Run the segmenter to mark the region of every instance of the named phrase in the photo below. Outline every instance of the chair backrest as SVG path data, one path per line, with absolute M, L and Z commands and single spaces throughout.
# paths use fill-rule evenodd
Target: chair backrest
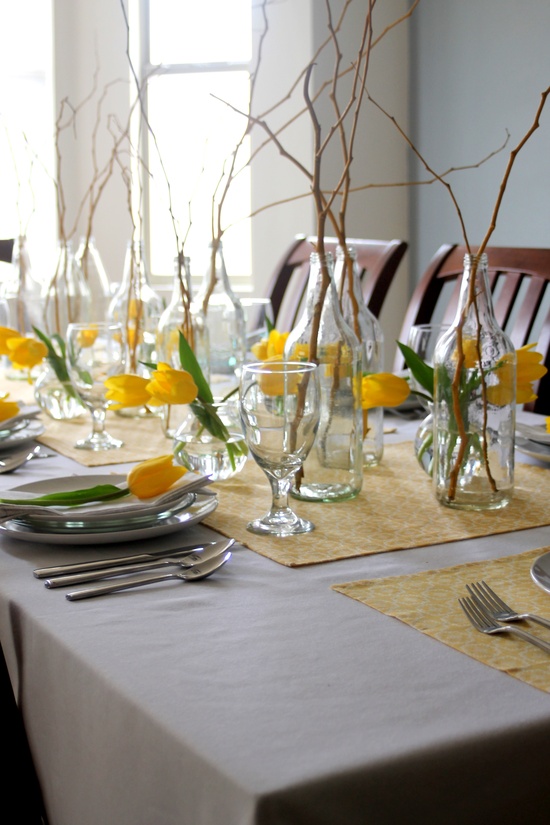
M 301 313 L 307 288 L 310 265 L 310 254 L 315 251 L 315 237 L 297 236 L 292 243 L 275 270 L 266 288 L 266 295 L 271 299 L 275 324 L 280 331 L 290 331 L 294 326 Z M 356 249 L 358 262 L 361 269 L 361 283 L 365 302 L 374 315 L 378 316 L 394 277 L 408 246 L 407 242 L 398 240 L 384 241 L 350 238 L 347 243 Z M 325 244 L 327 251 L 335 252 L 338 242 L 336 238 L 326 237 Z
M 14 243 L 14 239 L 0 239 L 0 262 L 10 263 L 12 262 L 12 258 Z
M 492 293 L 497 321 L 510 337 L 516 349 L 528 343 L 538 343 L 537 351 L 543 353 L 546 366 L 550 369 L 550 248 L 495 247 L 487 247 L 489 281 Z M 439 248 L 416 287 L 410 300 L 399 338 L 401 342 L 406 343 L 412 325 L 433 322 L 447 323 L 453 321 L 456 310 L 465 255 L 468 251 L 464 245 L 446 245 Z M 525 407 L 550 416 L 550 378 L 547 374 L 540 382 L 537 389 L 538 399 Z M 393 368 L 396 373 L 405 367 L 401 354 L 398 349 Z

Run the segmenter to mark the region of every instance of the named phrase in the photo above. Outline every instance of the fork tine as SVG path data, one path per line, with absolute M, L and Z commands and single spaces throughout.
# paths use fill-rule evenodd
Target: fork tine
M 466 588 L 476 602 L 481 603 L 481 607 L 492 613 L 500 608 L 499 607 L 484 590 L 481 586 L 483 582 L 477 582 L 466 586 Z
M 491 598 L 494 602 L 498 609 L 512 612 L 512 609 L 496 594 L 483 579 L 479 584 L 483 589 L 486 595 Z
M 474 625 L 479 630 L 486 630 L 497 626 L 495 622 L 487 615 L 483 609 L 483 607 L 478 600 L 474 598 L 465 597 L 459 600 L 463 609 Z

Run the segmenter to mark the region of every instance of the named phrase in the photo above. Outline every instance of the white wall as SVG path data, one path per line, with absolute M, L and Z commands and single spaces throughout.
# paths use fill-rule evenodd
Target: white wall
M 478 169 L 459 173 L 451 178 L 465 221 L 470 244 L 479 244 L 488 228 L 502 177 L 511 150 L 521 139 L 532 123 L 543 90 L 550 85 L 550 49 L 547 42 L 550 29 L 550 1 L 534 0 L 422 0 L 413 18 L 411 48 L 412 66 L 411 103 L 413 132 L 417 146 L 439 172 L 453 166 L 476 163 L 503 143 L 507 128 L 511 136 L 506 150 Z M 495 245 L 550 246 L 550 100 L 543 113 L 540 128 L 521 151 L 514 166 L 491 242 Z M 414 272 L 418 276 L 440 244 L 447 242 L 463 242 L 456 214 L 444 189 L 439 183 L 411 190 L 411 259 Z M 414 177 L 427 177 L 415 162 L 412 173 Z

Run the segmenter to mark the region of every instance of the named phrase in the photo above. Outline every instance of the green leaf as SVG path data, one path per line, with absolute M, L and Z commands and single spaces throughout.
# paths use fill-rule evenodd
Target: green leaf
M 267 315 L 266 314 L 265 319 L 266 329 L 268 334 L 268 336 L 270 332 L 275 329 L 275 326 L 271 321 Z
M 78 490 L 55 493 L 48 494 L 30 499 L 15 499 L 0 498 L 0 503 L 25 505 L 30 504 L 40 506 L 74 506 L 99 501 L 108 501 L 117 499 L 126 496 L 130 492 L 128 488 L 120 488 L 111 484 L 103 484 L 88 488 Z
M 52 341 L 47 335 L 37 328 L 33 327 L 35 333 L 39 339 L 47 348 L 48 352 L 46 358 L 51 365 L 59 381 L 63 383 L 71 382 L 69 376 L 65 360 L 65 344 L 62 338 L 57 334 L 52 335 L 52 338 L 55 339 L 61 352 L 61 357 L 53 345 Z
M 398 341 L 397 344 L 405 360 L 407 366 L 416 381 L 429 393 L 430 399 L 433 399 L 434 387 L 434 369 L 428 365 L 408 346 Z
M 214 400 L 212 392 L 192 349 L 188 343 L 185 337 L 180 330 L 179 337 L 179 352 L 182 369 L 187 370 L 193 378 L 198 389 L 198 398 L 202 401 L 208 404 L 212 404 Z

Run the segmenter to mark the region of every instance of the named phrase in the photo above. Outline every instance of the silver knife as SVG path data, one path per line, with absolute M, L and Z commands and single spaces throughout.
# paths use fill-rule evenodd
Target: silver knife
M 220 542 L 180 555 L 176 552 L 167 557 L 139 563 L 105 568 L 73 575 L 64 575 L 44 579 L 44 583 L 47 588 L 55 588 L 101 580 L 131 573 L 145 571 L 173 564 L 174 566 L 190 567 L 198 563 L 203 563 L 229 550 L 234 543 L 234 538 L 224 542 Z
M 48 578 L 54 576 L 77 573 L 135 563 L 149 561 L 159 558 L 187 554 L 214 545 L 219 546 L 221 550 L 228 542 L 233 540 L 224 539 L 220 541 L 197 544 L 170 549 L 154 550 L 150 552 L 115 558 L 101 559 L 94 561 L 77 563 L 37 569 L 33 570 L 35 578 Z

